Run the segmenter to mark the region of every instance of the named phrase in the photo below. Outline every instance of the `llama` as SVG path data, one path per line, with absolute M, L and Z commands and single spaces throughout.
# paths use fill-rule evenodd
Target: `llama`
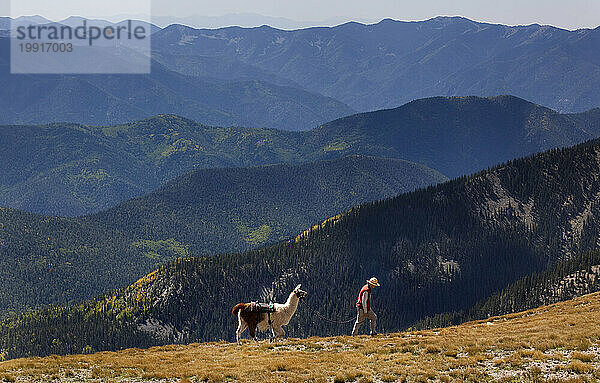
M 237 315 L 239 324 L 236 333 L 236 341 L 241 344 L 241 335 L 247 327 L 250 335 L 256 341 L 256 328 L 260 331 L 266 331 L 269 327 L 269 315 L 265 312 L 260 312 L 252 309 L 252 303 L 240 303 L 233 307 L 232 314 Z M 296 311 L 298 306 L 299 300 L 305 297 L 308 293 L 300 289 L 300 283 L 290 294 L 285 304 L 274 303 L 274 312 L 270 313 L 271 327 L 274 338 L 284 338 L 285 332 L 282 327 L 288 324 Z

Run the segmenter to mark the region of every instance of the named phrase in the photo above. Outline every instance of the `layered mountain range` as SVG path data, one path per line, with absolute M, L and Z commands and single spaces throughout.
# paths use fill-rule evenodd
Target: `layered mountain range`
M 15 75 L 10 73 L 8 54 L 9 50 L 9 38 L 0 38 L 0 114 L 0 123 L 7 124 L 66 122 L 96 125 L 123 123 L 164 113 L 178 114 L 213 125 L 277 128 L 291 130 L 305 130 L 335 118 L 353 113 L 353 109 L 336 100 L 293 87 L 276 85 L 255 78 L 242 81 L 220 80 L 211 78 L 186 76 L 172 71 L 153 61 L 150 75 L 57 74 Z
M 127 124 L 100 127 L 76 124 L 65 124 L 0 126 L 0 145 L 5 161 L 0 162 L 0 205 L 36 213 L 65 216 L 88 214 L 112 207 L 123 201 L 150 192 L 173 178 L 195 169 L 262 165 L 277 163 L 296 163 L 339 158 L 353 154 L 400 159 L 421 164 L 451 178 L 471 173 L 511 159 L 553 148 L 573 145 L 600 136 L 600 113 L 598 109 L 578 114 L 560 114 L 552 110 L 512 96 L 485 97 L 439 97 L 414 101 L 398 108 L 354 115 L 338 119 L 306 132 L 290 132 L 268 129 L 207 126 L 178 116 L 163 115 Z
M 152 33 L 152 74 L 136 76 L 110 75 L 65 75 L 9 76 L 9 42 L 7 36 L 0 38 L 0 81 L 1 85 L 0 124 L 65 122 L 100 125 L 122 123 L 163 113 L 176 114 L 211 125 L 228 125 L 293 130 L 308 130 L 332 119 L 357 112 L 397 107 L 412 100 L 432 96 L 486 96 L 512 94 L 562 112 L 580 112 L 600 105 L 600 82 L 599 29 L 570 31 L 541 25 L 511 26 L 481 23 L 458 17 L 440 17 L 420 22 L 403 22 L 387 19 L 371 26 L 354 22 L 332 27 L 321 27 L 287 31 L 269 27 L 200 29 L 174 24 Z M 38 24 L 44 20 L 27 20 Z
M 541 25 L 509 26 L 476 22 L 460 17 L 439 17 L 419 22 L 403 22 L 387 19 L 372 25 L 348 23 L 334 27 L 311 28 L 293 31 L 283 31 L 266 26 L 249 29 L 234 27 L 211 30 L 172 25 L 153 35 L 153 47 L 157 59 L 172 69 L 187 74 L 201 74 L 206 66 L 199 65 L 199 56 L 228 61 L 234 59 L 242 65 L 249 65 L 293 81 L 308 90 L 338 99 L 358 111 L 395 107 L 415 99 L 439 95 L 488 96 L 500 94 L 512 94 L 563 112 L 578 112 L 600 105 L 598 90 L 600 57 L 597 49 L 600 37 L 600 29 L 571 31 Z

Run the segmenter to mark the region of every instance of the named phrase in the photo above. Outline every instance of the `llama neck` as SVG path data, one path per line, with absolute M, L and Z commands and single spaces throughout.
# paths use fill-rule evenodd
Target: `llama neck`
M 285 304 L 285 309 L 287 312 L 288 310 L 290 315 L 293 315 L 297 309 L 299 301 L 299 300 L 298 296 L 294 293 L 293 292 L 289 295 L 288 299 Z

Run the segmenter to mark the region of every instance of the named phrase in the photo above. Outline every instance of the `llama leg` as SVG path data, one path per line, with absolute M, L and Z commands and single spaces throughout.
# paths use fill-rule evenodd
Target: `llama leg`
M 277 327 L 273 326 L 272 328 L 271 326 L 272 336 L 271 341 L 275 341 L 279 339 L 280 336 L 279 327 Z
M 283 328 L 281 327 L 277 327 L 279 328 L 274 328 L 274 332 L 277 339 L 283 339 L 285 335 L 285 332 Z
M 246 323 L 240 318 L 242 317 L 238 317 L 239 323 L 236 333 L 236 340 L 238 344 L 241 344 L 241 336 L 243 332 L 247 327 Z
M 256 337 L 256 325 L 252 326 L 249 326 L 248 329 L 250 335 L 254 340 L 258 342 L 257 338 Z
M 272 335 L 270 339 L 270 342 L 274 342 L 277 338 L 277 333 L 275 328 L 273 327 L 269 328 L 271 329 L 271 333 Z

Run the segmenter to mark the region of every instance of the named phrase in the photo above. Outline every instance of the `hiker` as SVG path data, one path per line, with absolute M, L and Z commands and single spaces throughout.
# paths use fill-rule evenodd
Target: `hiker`
M 381 286 L 378 282 L 377 278 L 373 277 L 367 281 L 367 283 L 361 288 L 356 305 L 357 307 L 357 318 L 351 335 L 357 335 L 362 323 L 368 318 L 370 321 L 370 335 L 376 335 L 376 323 L 377 317 L 371 308 L 371 296 L 372 288 Z

